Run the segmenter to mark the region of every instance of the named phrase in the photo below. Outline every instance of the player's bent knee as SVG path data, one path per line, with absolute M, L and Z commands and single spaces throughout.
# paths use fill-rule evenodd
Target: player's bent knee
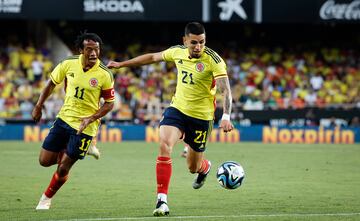
M 47 159 L 39 158 L 39 164 L 44 167 L 49 167 L 55 164 Z
M 48 162 L 40 160 L 39 159 L 39 164 L 43 167 L 47 167 L 51 166 Z
M 162 155 L 170 155 L 172 150 L 172 147 L 170 143 L 166 141 L 161 141 L 160 144 L 160 151 Z

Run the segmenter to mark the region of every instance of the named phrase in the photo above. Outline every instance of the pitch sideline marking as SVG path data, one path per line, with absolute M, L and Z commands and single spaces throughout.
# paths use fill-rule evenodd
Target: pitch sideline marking
M 317 217 L 326 216 L 359 216 L 360 212 L 356 213 L 328 213 L 320 214 L 322 213 L 314 214 L 295 214 L 297 213 L 289 214 L 254 214 L 234 215 L 202 216 L 168 216 L 169 219 L 196 219 L 217 218 L 236 218 L 257 217 L 308 217 L 306 216 L 312 217 L 319 216 Z M 117 217 L 119 218 L 114 217 L 111 217 L 107 218 L 90 218 L 78 219 L 56 220 L 49 220 L 52 221 L 101 221 L 122 220 L 151 220 L 160 218 L 158 217 Z

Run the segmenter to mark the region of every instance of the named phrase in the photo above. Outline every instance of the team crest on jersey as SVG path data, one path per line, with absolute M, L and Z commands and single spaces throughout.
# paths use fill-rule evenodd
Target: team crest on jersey
M 89 82 L 90 84 L 90 86 L 95 87 L 98 85 L 98 80 L 95 78 L 91 78 Z
M 201 62 L 197 62 L 199 63 L 196 63 L 195 67 L 198 72 L 203 72 L 205 68 L 205 65 Z

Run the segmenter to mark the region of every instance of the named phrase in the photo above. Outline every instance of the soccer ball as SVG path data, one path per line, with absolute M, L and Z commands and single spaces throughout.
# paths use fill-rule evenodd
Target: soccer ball
M 239 187 L 242 183 L 245 176 L 244 170 L 242 166 L 238 163 L 233 161 L 227 161 L 222 164 L 221 164 L 217 170 L 217 175 L 216 173 L 217 179 L 218 181 L 221 186 L 227 189 L 235 189 Z

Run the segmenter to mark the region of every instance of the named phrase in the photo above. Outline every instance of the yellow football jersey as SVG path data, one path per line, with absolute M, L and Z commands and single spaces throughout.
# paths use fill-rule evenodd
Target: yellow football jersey
M 177 45 L 165 50 L 162 54 L 164 60 L 175 62 L 177 69 L 177 82 L 176 91 L 172 99 L 171 105 L 186 115 L 199 119 L 206 120 L 213 120 L 216 103 L 215 98 L 216 89 L 215 84 L 215 80 L 218 78 L 227 76 L 226 65 L 222 58 L 215 52 L 211 49 L 207 47 L 204 48 L 204 51 L 200 58 L 189 58 L 189 53 L 188 48 L 182 45 Z
M 91 116 L 99 110 L 100 106 L 100 98 L 103 97 L 106 102 L 110 102 L 114 101 L 114 91 L 113 87 L 114 81 L 112 72 L 103 64 L 98 60 L 92 68 L 85 72 L 83 70 L 81 60 L 83 55 L 78 55 L 69 57 L 57 65 L 50 75 L 52 82 L 57 85 L 64 81 L 65 91 L 65 97 L 63 106 L 57 116 L 67 123 L 74 129 L 78 130 L 81 123 L 81 118 Z M 88 125 L 82 133 L 92 136 L 95 136 L 100 122 L 100 119 Z

